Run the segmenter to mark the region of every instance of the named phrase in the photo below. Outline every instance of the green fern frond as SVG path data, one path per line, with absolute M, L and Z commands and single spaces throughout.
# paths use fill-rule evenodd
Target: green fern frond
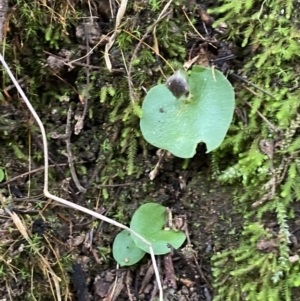
M 282 295 L 284 296 L 285 300 L 286 301 L 291 301 L 292 299 L 291 288 L 288 283 L 288 281 L 284 281 L 282 287 Z
M 263 289 L 265 288 L 266 293 L 267 295 L 263 296 L 268 298 L 266 299 L 261 299 L 263 298 L 257 299 L 261 301 L 267 300 L 272 301 L 281 301 L 280 294 L 280 287 L 276 286 L 274 286 L 266 285 Z

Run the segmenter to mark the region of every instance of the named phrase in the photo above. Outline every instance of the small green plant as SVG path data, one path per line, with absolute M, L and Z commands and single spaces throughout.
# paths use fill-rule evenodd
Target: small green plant
M 154 203 L 146 203 L 138 208 L 135 212 L 129 227 L 145 239 L 151 243 L 155 255 L 160 255 L 170 253 L 170 246 L 176 249 L 182 245 L 186 238 L 185 234 L 181 231 L 172 230 L 168 227 L 165 226 L 168 219 L 167 208 L 161 205 Z M 137 237 L 133 235 L 126 230 L 122 230 L 116 237 L 113 246 L 113 255 L 116 261 L 122 266 L 130 266 L 141 260 L 147 251 L 149 254 L 149 247 Z
M 214 150 L 221 144 L 224 139 L 233 117 L 234 107 L 234 92 L 230 83 L 222 73 L 217 70 L 198 66 L 194 66 L 189 76 L 180 71 L 178 71 L 167 80 L 166 84 L 161 84 L 154 87 L 149 91 L 142 105 L 143 114 L 140 123 L 141 130 L 144 137 L 149 143 L 155 146 L 169 151 L 178 157 L 185 158 L 190 158 L 195 155 L 197 144 L 201 142 L 205 143 L 207 148 L 207 152 Z

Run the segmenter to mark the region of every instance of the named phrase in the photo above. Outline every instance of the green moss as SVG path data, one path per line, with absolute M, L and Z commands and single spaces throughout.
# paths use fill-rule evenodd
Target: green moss
M 296 63 L 300 53 L 297 4 L 293 1 L 287 1 L 283 4 L 276 1 L 247 1 L 223 1 L 220 7 L 214 9 L 214 13 L 218 13 L 222 16 L 217 22 L 226 21 L 231 29 L 228 37 L 242 40 L 242 44 L 249 57 L 243 68 L 243 72 L 251 82 L 271 93 L 273 98 L 257 90 L 257 97 L 245 90 L 237 92 L 238 108 L 247 112 L 248 118 L 246 123 L 237 117 L 222 147 L 213 154 L 213 164 L 216 176 L 223 182 L 240 183 L 244 186 L 244 194 L 236 194 L 236 203 L 246 220 L 244 231 L 240 239 L 240 248 L 225 251 L 213 258 L 216 293 L 215 300 L 269 300 L 292 300 L 291 293 L 293 287 L 298 287 L 299 283 L 295 279 L 299 269 L 298 264 L 289 262 L 289 220 L 292 216 L 292 203 L 299 197 L 299 165 L 296 158 L 299 150 L 297 132 L 299 125 L 298 109 L 300 104 L 298 89 L 293 89 L 294 85 L 298 85 L 298 64 Z M 277 250 L 268 250 L 265 254 L 257 248 L 257 242 L 271 234 L 264 227 L 271 213 L 276 214 L 276 219 L 280 230 L 272 235 L 280 239 Z M 232 162 L 220 169 L 225 154 L 234 154 Z M 272 154 L 262 148 L 262 141 L 266 141 Z M 251 109 L 243 103 L 244 98 L 251 103 Z M 258 111 L 266 118 L 267 122 L 260 117 Z M 227 264 L 221 264 L 221 257 Z M 225 282 L 226 273 L 230 275 Z M 268 123 L 274 124 L 272 129 Z M 279 130 L 274 132 L 274 127 Z

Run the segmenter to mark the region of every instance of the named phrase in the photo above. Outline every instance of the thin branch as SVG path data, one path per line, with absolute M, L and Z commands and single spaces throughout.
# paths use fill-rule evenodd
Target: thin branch
M 0 183 L 0 187 L 6 186 L 7 185 L 19 179 L 31 174 L 44 170 L 44 166 L 43 166 L 36 169 L 32 170 L 29 171 L 14 177 L 6 181 L 7 182 Z M 62 163 L 60 164 L 55 164 L 49 165 L 49 167 L 64 166 L 68 165 L 66 163 Z M 82 163 L 81 161 L 80 163 Z
M 270 96 L 271 97 L 275 99 L 275 96 L 255 84 L 252 83 L 243 77 L 239 75 L 234 73 L 230 73 L 230 76 L 234 77 L 234 78 L 243 82 L 247 84 L 248 85 L 250 85 L 257 89 L 261 91 L 265 94 Z
M 67 115 L 67 120 L 66 129 L 65 140 L 67 149 L 67 153 L 70 171 L 71 172 L 72 178 L 77 188 L 80 192 L 85 193 L 86 191 L 87 190 L 83 187 L 81 185 L 79 181 L 74 167 L 73 160 L 71 145 L 70 139 L 71 135 L 71 124 L 72 110 L 70 105 Z
M 114 30 L 108 33 L 106 34 L 108 35 L 102 35 L 102 36 L 99 41 L 95 46 L 91 48 L 87 54 L 79 58 L 72 60 L 74 61 L 69 62 L 69 65 L 72 66 L 72 64 L 81 60 L 93 53 L 93 52 L 98 46 L 99 45 L 104 41 L 107 40 L 107 36 L 112 33 L 114 32 Z
M 275 127 L 261 112 L 257 110 L 256 112 L 265 122 L 269 127 L 270 128 L 275 132 L 278 133 L 280 133 L 280 130 Z M 242 101 L 247 104 L 251 109 L 252 107 L 252 105 L 248 102 L 245 100 Z
M 99 185 L 95 186 L 100 189 L 104 187 L 116 187 L 131 186 L 136 184 L 133 183 L 125 183 L 121 184 L 115 184 Z
M 99 66 L 89 65 L 75 61 L 71 61 L 68 59 L 61 57 L 50 52 L 44 50 L 43 52 L 60 60 L 67 66 L 73 69 L 75 67 L 72 65 L 84 67 L 88 67 L 93 70 L 106 70 L 106 68 L 103 68 Z M 124 73 L 124 69 L 121 68 L 117 69 L 112 68 L 112 72 Z M 91 54 L 90 50 L 88 54 Z M 82 57 L 79 59 L 83 59 Z M 86 56 L 87 55 L 83 56 L 86 57 Z
M 72 63 L 69 59 L 63 58 L 59 56 L 47 51 L 43 51 L 44 53 L 54 57 L 57 59 L 62 61 L 65 65 L 70 67 L 71 68 L 75 68 L 71 64 L 83 67 L 89 67 L 91 69 L 99 70 L 104 69 L 98 66 L 88 65 L 84 63 L 76 62 L 72 61 Z
M 24 77 L 18 80 L 18 81 L 20 85 L 21 86 L 25 86 L 26 83 L 25 82 L 28 78 L 29 77 L 25 76 Z M 16 85 L 11 84 L 13 85 L 6 86 L 4 89 L 6 92 L 16 87 L 14 86 Z

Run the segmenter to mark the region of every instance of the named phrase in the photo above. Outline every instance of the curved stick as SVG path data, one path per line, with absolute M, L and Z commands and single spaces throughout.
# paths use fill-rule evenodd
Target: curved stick
M 160 278 L 152 246 L 152 244 L 145 239 L 140 235 L 128 227 L 105 216 L 86 208 L 51 194 L 48 189 L 49 178 L 48 177 L 48 169 L 49 165 L 48 160 L 48 150 L 46 134 L 44 126 L 42 122 L 22 89 L 8 66 L 2 55 L 0 53 L 0 60 L 2 64 L 6 70 L 8 74 L 27 106 L 37 123 L 40 129 L 42 135 L 44 158 L 44 170 L 45 168 L 44 177 L 44 187 L 43 191 L 45 196 L 49 198 L 65 205 L 72 208 L 88 214 L 120 228 L 124 229 L 128 231 L 137 237 L 145 243 L 149 248 L 153 266 L 155 272 L 157 283 L 160 293 L 159 297 L 161 301 L 163 301 L 163 292 Z

